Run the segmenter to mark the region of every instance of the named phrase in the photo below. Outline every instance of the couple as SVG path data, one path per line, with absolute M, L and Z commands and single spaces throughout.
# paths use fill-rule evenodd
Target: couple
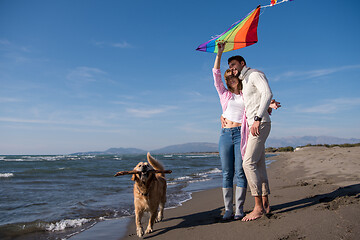
M 251 221 L 259 218 L 265 213 L 270 213 L 270 207 L 268 197 L 270 193 L 265 162 L 265 142 L 270 132 L 271 122 L 269 115 L 271 112 L 272 108 L 277 109 L 281 104 L 272 99 L 272 93 L 264 73 L 246 66 L 245 60 L 240 56 L 234 56 L 228 59 L 229 69 L 225 72 L 224 76 L 227 87 L 226 89 L 223 83 L 220 70 L 221 57 L 225 47 L 225 43 L 218 43 L 218 51 L 213 68 L 214 84 L 219 95 L 223 113 L 221 118 L 222 126 L 221 135 L 219 141 L 219 152 L 221 161 L 223 176 L 223 189 L 222 187 L 225 209 L 224 220 L 230 220 L 233 216 L 233 178 L 236 177 L 235 215 L 234 220 Z M 252 212 L 245 216 L 243 209 L 248 183 L 252 194 L 255 199 L 255 206 Z

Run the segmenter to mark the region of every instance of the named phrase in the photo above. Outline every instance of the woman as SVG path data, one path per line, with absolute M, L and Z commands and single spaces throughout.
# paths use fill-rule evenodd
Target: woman
M 230 220 L 233 216 L 233 179 L 236 178 L 236 209 L 234 219 L 242 219 L 244 216 L 243 206 L 245 201 L 247 185 L 247 182 L 244 171 L 242 167 L 242 160 L 240 148 L 241 138 L 241 125 L 244 113 L 244 103 L 241 91 L 242 89 L 242 85 L 238 77 L 228 72 L 229 70 L 225 73 L 225 80 L 227 87 L 226 89 L 221 78 L 220 66 L 221 58 L 225 45 L 224 43 L 218 43 L 218 52 L 215 61 L 213 70 L 214 84 L 219 95 L 223 112 L 222 117 L 226 118 L 226 124 L 222 127 L 221 134 L 219 141 L 219 152 L 221 161 L 223 177 L 223 186 L 222 190 L 223 194 L 225 209 L 223 220 Z

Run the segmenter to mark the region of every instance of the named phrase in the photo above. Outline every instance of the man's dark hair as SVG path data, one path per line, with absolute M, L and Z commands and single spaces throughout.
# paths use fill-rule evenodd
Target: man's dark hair
M 240 64 L 243 60 L 246 66 L 246 61 L 245 60 L 242 56 L 236 55 L 237 56 L 233 56 L 228 59 L 228 65 L 231 61 L 236 60 L 237 60 Z

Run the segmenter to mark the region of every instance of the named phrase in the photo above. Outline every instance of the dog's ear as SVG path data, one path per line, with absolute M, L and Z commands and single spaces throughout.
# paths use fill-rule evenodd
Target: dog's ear
M 151 160 L 155 159 L 151 156 L 150 152 L 148 152 L 147 155 L 147 161 L 150 162 L 151 162 Z

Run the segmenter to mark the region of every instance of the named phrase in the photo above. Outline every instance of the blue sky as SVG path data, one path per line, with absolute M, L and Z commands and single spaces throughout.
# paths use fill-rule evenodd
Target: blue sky
M 267 5 L 270 0 L 236 1 L 225 4 L 210 0 L 186 1 L 150 1 L 146 0 L 120 1 L 59 0 L 55 1 L 0 0 L 0 154 L 64 154 L 82 151 L 105 150 L 111 147 L 133 147 L 151 150 L 169 145 L 190 142 L 218 142 L 221 108 L 213 83 L 211 71 L 215 54 L 195 51 L 197 46 L 225 30 L 233 23 L 242 18 L 258 5 Z M 222 69 L 227 68 L 226 59 L 233 55 L 243 55 L 247 61 L 248 66 L 262 70 L 267 76 L 275 98 L 281 102 L 283 107 L 274 113 L 271 137 L 276 138 L 291 136 L 322 135 L 350 138 L 360 138 L 359 120 L 360 116 L 360 60 L 359 53 L 360 25 L 359 1 L 324 1 L 296 0 L 263 10 L 259 21 L 258 34 L 259 42 L 249 47 L 224 54 Z

